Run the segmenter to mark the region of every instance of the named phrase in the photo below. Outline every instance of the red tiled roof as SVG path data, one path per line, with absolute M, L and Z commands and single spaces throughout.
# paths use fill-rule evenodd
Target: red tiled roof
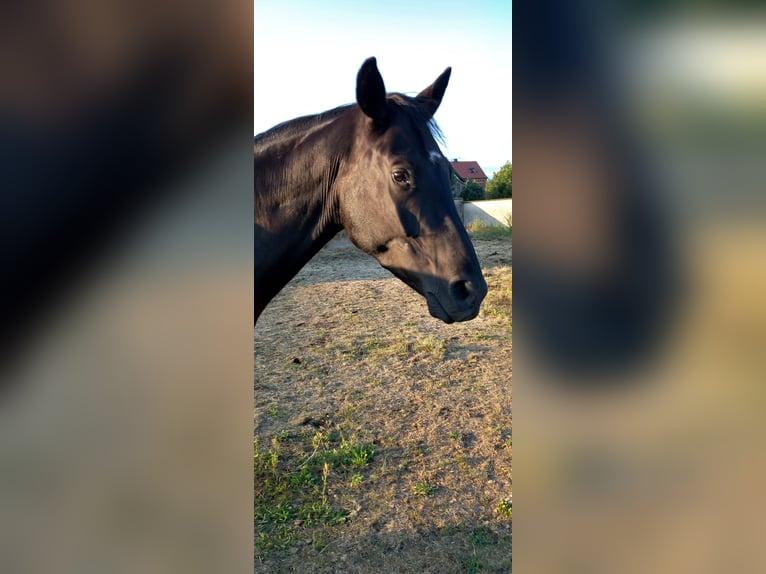
M 459 177 L 463 180 L 471 179 L 475 180 L 480 179 L 487 179 L 487 176 L 477 162 L 473 161 L 452 161 L 450 164 Z

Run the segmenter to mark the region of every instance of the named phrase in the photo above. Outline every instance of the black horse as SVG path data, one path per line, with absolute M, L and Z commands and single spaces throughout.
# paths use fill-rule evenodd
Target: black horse
M 450 189 L 450 166 L 434 139 L 440 134 L 432 118 L 443 97 L 452 70 L 448 67 L 433 83 L 413 98 L 397 93 L 387 94 L 374 58 L 367 59 L 358 72 L 356 90 L 357 105 L 347 105 L 320 114 L 288 121 L 254 138 L 255 305 L 255 321 L 269 302 L 332 237 L 343 229 L 357 247 L 376 258 L 381 265 L 425 297 L 431 314 L 447 323 L 475 318 L 487 289 L 476 254 L 454 206 Z

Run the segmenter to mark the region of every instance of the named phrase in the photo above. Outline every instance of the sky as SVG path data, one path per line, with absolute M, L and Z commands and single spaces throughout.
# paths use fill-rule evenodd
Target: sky
M 442 104 L 434 117 L 446 136 L 443 151 L 448 158 L 478 161 L 488 174 L 512 159 L 511 114 L 512 92 L 512 28 L 511 1 L 507 0 L 407 0 L 358 1 L 348 0 L 254 0 L 254 135 L 282 122 L 297 117 L 320 112 L 354 101 L 356 73 L 366 57 L 375 56 L 387 90 L 414 95 L 432 83 L 446 67 L 452 66 L 452 74 Z

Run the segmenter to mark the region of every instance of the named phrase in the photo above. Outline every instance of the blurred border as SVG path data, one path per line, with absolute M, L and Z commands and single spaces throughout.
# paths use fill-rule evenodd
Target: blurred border
M 762 484 L 764 479 L 762 353 L 766 339 L 765 198 L 766 107 L 766 11 L 752 2 L 574 2 L 517 3 L 514 15 L 514 208 L 515 288 L 514 299 L 515 563 L 524 572 L 676 572 L 763 571 L 765 566 L 757 533 L 764 531 Z
M 0 141 L 2 268 L 0 467 L 0 569 L 4 572 L 176 572 L 250 571 L 252 567 L 252 296 L 252 6 L 236 2 L 165 3 L 70 0 L 63 2 L 5 3 L 0 18 Z

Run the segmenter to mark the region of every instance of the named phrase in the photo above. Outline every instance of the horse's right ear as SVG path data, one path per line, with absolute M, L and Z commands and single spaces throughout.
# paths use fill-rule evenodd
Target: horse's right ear
M 356 95 L 358 104 L 364 113 L 373 120 L 377 125 L 385 125 L 388 119 L 388 107 L 386 101 L 386 93 L 384 83 L 377 66 L 375 57 L 371 57 L 364 62 L 357 75 Z

